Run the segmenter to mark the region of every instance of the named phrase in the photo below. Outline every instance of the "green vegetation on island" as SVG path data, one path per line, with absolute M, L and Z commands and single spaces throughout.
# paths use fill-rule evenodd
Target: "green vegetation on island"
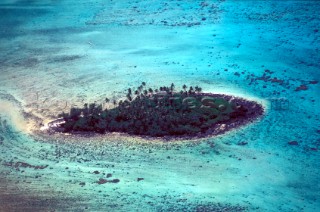
M 217 124 L 228 123 L 238 119 L 245 118 L 248 114 L 248 107 L 244 104 L 238 104 L 242 101 L 234 101 L 233 97 L 217 94 L 208 94 L 202 93 L 202 88 L 183 85 L 182 90 L 177 92 L 173 83 L 169 86 L 164 86 L 157 89 L 147 88 L 144 82 L 135 90 L 130 88 L 127 90 L 126 99 L 117 101 L 112 100 L 114 107 L 110 109 L 105 108 L 100 104 L 86 104 L 81 108 L 71 108 L 70 112 L 61 114 L 65 122 L 60 126 L 64 132 L 95 132 L 99 133 L 112 132 L 119 132 L 137 135 L 157 137 L 172 136 L 195 136 L 208 133 L 214 129 Z M 106 97 L 105 101 L 110 104 L 110 99 Z

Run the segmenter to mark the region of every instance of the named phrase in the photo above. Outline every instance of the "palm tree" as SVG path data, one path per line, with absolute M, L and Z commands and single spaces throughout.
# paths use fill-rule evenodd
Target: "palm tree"
M 186 91 L 187 86 L 184 84 L 183 87 L 184 91 Z
M 191 85 L 189 89 L 189 93 L 190 95 L 193 91 L 194 90 L 192 86 Z
M 154 89 L 150 88 L 148 90 L 151 95 L 153 94 L 153 90 Z
M 195 90 L 198 94 L 199 93 L 202 91 L 202 88 L 198 86 L 195 86 Z
M 170 90 L 173 92 L 175 86 L 173 82 L 170 87 Z
M 86 117 L 89 115 L 88 104 L 86 103 L 85 102 L 83 110 L 81 111 L 83 111 L 83 115 Z
M 195 92 L 199 93 L 199 87 L 197 86 L 195 86 Z
M 110 99 L 109 98 L 105 98 L 105 101 L 107 105 L 106 106 L 106 111 L 108 107 L 108 103 L 110 102 Z

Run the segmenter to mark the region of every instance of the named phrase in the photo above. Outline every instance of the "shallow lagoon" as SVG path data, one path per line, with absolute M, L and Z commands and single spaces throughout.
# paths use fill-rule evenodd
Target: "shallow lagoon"
M 216 1 L 194 1 L 190 2 L 170 1 L 85 1 L 80 2 L 66 1 L 6 1 L 1 2 L 0 61 L 0 99 L 1 103 L 0 156 L 0 208 L 5 211 L 28 210 L 131 211 L 178 211 L 215 210 L 227 208 L 233 211 L 316 211 L 320 209 L 319 159 L 320 131 L 319 120 L 319 60 L 319 16 L 320 4 L 316 1 Z M 126 88 L 135 86 L 143 81 L 155 87 L 174 82 L 177 86 L 198 84 L 207 92 L 231 94 L 259 101 L 267 107 L 267 115 L 257 122 L 242 128 L 217 137 L 184 142 L 154 143 L 115 134 L 108 137 L 83 138 L 79 139 L 50 135 L 43 137 L 35 135 L 34 130 L 41 122 L 51 121 L 58 112 L 86 102 L 103 101 L 106 95 L 116 98 L 124 96 Z M 118 183 L 98 184 L 100 178 L 107 179 L 120 179 Z M 289 145 L 290 141 L 297 141 L 298 145 Z

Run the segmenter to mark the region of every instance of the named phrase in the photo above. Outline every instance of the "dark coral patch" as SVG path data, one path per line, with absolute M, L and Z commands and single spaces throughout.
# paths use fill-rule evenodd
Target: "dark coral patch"
M 299 91 L 308 90 L 308 87 L 305 85 L 301 85 L 295 89 L 295 91 Z

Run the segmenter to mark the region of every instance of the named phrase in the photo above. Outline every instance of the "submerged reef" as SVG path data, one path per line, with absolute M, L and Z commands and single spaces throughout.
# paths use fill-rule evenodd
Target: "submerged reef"
M 204 137 L 210 135 L 216 135 L 254 120 L 263 114 L 263 107 L 256 102 L 221 94 L 202 93 L 203 88 L 183 85 L 182 90 L 176 91 L 173 82 L 169 87 L 163 86 L 158 89 L 146 88 L 146 83 L 143 82 L 136 90 L 129 88 L 127 91 L 126 99 L 118 101 L 114 99 L 112 103 L 114 107 L 109 109 L 94 103 L 90 104 L 86 104 L 81 108 L 71 108 L 70 113 L 63 113 L 59 115 L 61 119 L 50 125 L 55 131 L 66 132 L 95 132 L 99 133 L 114 132 L 126 133 L 131 135 L 135 135 L 152 137 L 175 138 L 179 137 L 186 138 Z M 106 98 L 106 103 L 110 103 L 110 99 Z

